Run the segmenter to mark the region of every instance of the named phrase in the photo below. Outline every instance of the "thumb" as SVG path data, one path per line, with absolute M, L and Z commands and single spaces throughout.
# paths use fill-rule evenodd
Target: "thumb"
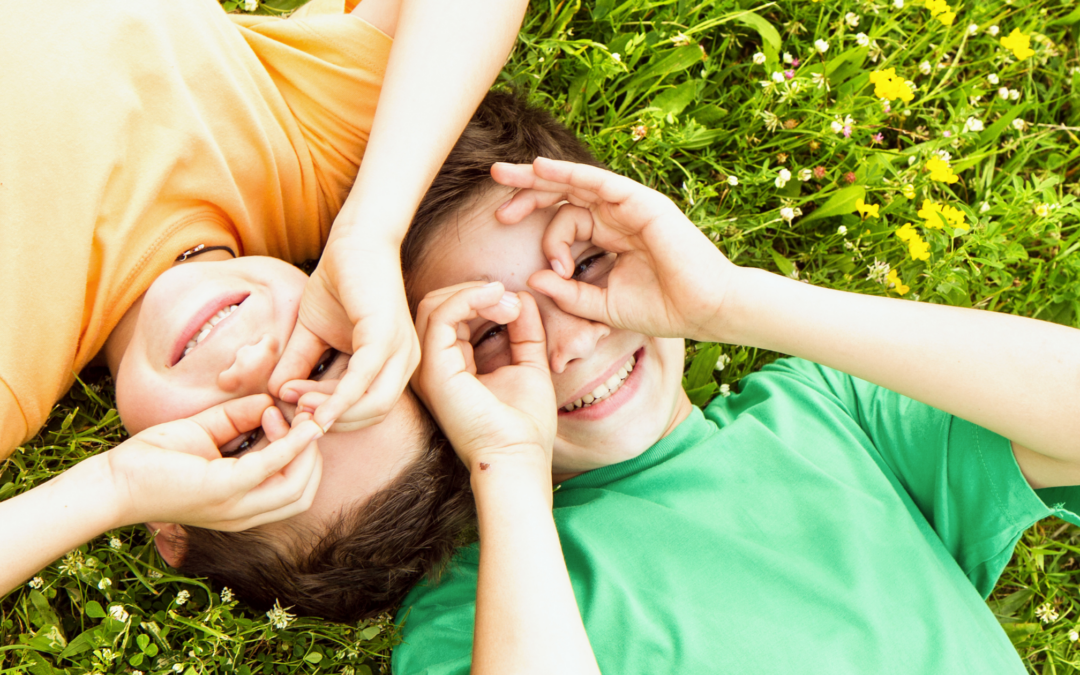
M 268 382 L 268 388 L 271 393 L 289 403 L 294 403 L 300 394 L 289 396 L 289 390 L 282 391 L 284 385 L 295 380 L 307 380 L 310 374 L 330 345 L 298 320 L 289 340 Z
M 536 368 L 545 373 L 549 373 L 549 366 L 545 332 L 536 302 L 530 293 L 522 292 L 517 294 L 522 304 L 518 317 L 507 325 L 509 337 L 512 365 L 528 365 Z
M 612 325 L 606 307 L 607 289 L 572 279 L 564 279 L 552 270 L 540 270 L 529 277 L 528 285 L 535 290 L 551 298 L 561 310 L 579 317 L 592 321 Z

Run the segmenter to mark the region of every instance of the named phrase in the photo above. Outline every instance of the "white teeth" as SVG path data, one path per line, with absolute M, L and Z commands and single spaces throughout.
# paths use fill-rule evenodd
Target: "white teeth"
M 234 304 L 220 310 L 203 325 L 198 333 L 187 344 L 181 358 L 187 356 L 191 350 L 207 337 L 215 326 L 239 307 Z
M 636 360 L 632 355 L 624 365 L 606 381 L 588 394 L 570 404 L 566 405 L 562 409 L 567 412 L 571 412 L 576 409 L 589 406 L 604 400 L 620 388 L 636 364 Z

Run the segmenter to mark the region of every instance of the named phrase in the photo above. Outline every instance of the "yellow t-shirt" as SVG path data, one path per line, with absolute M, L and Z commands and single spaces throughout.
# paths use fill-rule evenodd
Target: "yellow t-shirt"
M 353 15 L 321 13 L 312 9 L 292 19 L 230 18 L 214 0 L 57 0 L 46 3 L 11 3 L 0 22 L 0 273 L 6 291 L 0 295 L 0 459 L 37 432 L 78 371 L 96 354 L 125 311 L 182 252 L 198 244 L 232 246 L 240 255 L 268 255 L 296 262 L 317 256 L 355 177 L 371 125 L 391 42 L 388 36 Z

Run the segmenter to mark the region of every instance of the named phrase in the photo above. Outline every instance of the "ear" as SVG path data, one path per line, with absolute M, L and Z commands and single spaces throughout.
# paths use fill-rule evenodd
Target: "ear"
M 166 563 L 177 569 L 183 561 L 183 545 L 186 535 L 182 527 L 176 524 L 170 523 L 148 522 L 146 526 L 154 536 L 154 543 L 159 553 Z

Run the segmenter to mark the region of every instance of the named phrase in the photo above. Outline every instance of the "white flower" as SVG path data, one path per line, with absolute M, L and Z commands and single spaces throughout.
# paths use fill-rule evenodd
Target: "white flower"
M 1058 612 L 1054 609 L 1050 603 L 1045 603 L 1036 608 L 1035 613 L 1042 623 L 1047 624 L 1057 620 L 1059 616 Z
M 853 250 L 856 246 L 850 241 L 845 241 L 844 243 L 844 247 L 849 250 Z
M 988 212 L 991 208 L 991 207 L 988 202 L 983 201 L 981 205 L 980 204 L 979 211 L 980 213 L 984 213 Z
M 766 56 L 761 52 L 757 52 L 753 54 L 752 59 L 753 63 L 757 65 L 763 65 L 766 61 Z
M 843 128 L 843 124 L 838 120 L 834 120 L 830 125 L 832 131 L 837 134 L 841 133 Z
M 114 605 L 109 608 L 109 615 L 114 619 L 121 622 L 128 621 L 129 615 L 122 605 Z
M 946 162 L 951 161 L 951 153 L 942 149 L 939 149 L 932 152 Z
M 175 599 L 175 603 L 179 606 L 184 605 L 188 601 L 190 597 L 190 593 L 186 590 L 181 590 L 177 595 Z
M 799 180 L 803 182 L 807 182 L 811 180 L 813 176 L 812 170 L 808 168 L 804 168 L 798 172 L 797 176 Z
M 731 361 L 731 357 L 726 354 L 721 354 L 718 359 L 713 369 L 717 371 L 722 371 Z
M 829 48 L 829 43 L 821 39 L 819 39 L 814 42 L 815 47 L 819 53 L 825 53 Z
M 889 272 L 891 268 L 888 262 L 882 261 L 875 258 L 873 264 L 868 266 L 868 272 L 867 279 L 870 281 L 879 283 L 885 285 Z
M 112 583 L 111 579 L 107 577 L 103 577 L 96 586 L 101 590 L 104 591 L 111 587 Z
M 1004 99 L 1008 99 L 1009 95 L 1009 90 L 1004 87 L 999 88 L 997 93 L 1000 98 Z
M 719 392 L 721 396 L 726 397 L 730 396 L 731 393 L 729 384 L 721 384 L 720 387 Z
M 175 672 L 180 673 L 184 671 L 184 667 L 181 663 L 177 663 L 172 666 L 172 670 Z
M 1050 205 L 1046 203 L 1041 203 L 1036 206 L 1034 210 L 1036 214 L 1040 217 L 1047 217 L 1051 209 Z M 1047 604 L 1042 607 L 1047 607 L 1050 605 Z M 1044 620 L 1044 624 L 1048 622 Z M 1056 619 L 1056 613 L 1054 618 Z M 1038 614 L 1038 609 L 1036 613 Z
M 933 69 L 931 65 L 928 61 L 924 61 L 919 64 L 918 68 L 920 72 L 924 75 L 929 75 Z
M 904 5 L 904 0 L 893 0 L 893 7 L 896 9 L 903 9 Z
M 295 615 L 291 614 L 281 607 L 280 602 L 276 600 L 272 609 L 266 613 L 272 627 L 279 630 L 287 628 L 295 619 Z
M 234 598 L 234 595 L 231 589 L 227 587 L 223 587 L 221 591 L 220 596 L 222 602 L 227 603 L 232 602 Z
M 132 672 L 131 670 L 131 675 L 144 675 L 143 671 L 139 670 L 133 670 Z
M 999 27 L 996 25 L 991 25 L 987 30 L 988 33 L 992 36 L 997 36 L 999 32 Z
M 987 80 L 991 85 L 995 86 L 999 84 L 1000 80 L 997 74 L 992 73 L 987 76 Z
M 790 207 L 785 207 L 780 209 L 780 215 L 783 220 L 790 222 L 794 219 L 795 215 L 794 209 Z
M 978 132 L 984 130 L 984 125 L 982 121 L 974 117 L 968 117 L 964 125 L 964 132 Z
M 31 588 L 37 590 L 42 588 L 44 583 L 42 577 L 36 575 L 28 584 Z
M 611 53 L 611 57 L 614 61 L 619 62 L 621 62 L 621 55 L 618 53 Z
M 791 54 L 787 52 L 783 52 L 782 59 L 785 64 L 790 64 L 793 62 L 793 58 Z
M 1020 98 L 1020 92 L 1015 89 L 1010 89 L 1008 92 L 1008 96 L 1010 100 L 1015 101 Z
M 1080 640 L 1080 630 L 1075 627 L 1068 632 L 1068 639 L 1073 642 Z
M 783 73 L 779 71 L 776 71 L 771 74 L 772 81 L 776 83 L 780 83 L 784 82 L 784 78 Z
M 869 37 L 864 33 L 859 32 L 856 36 L 856 41 L 859 46 L 864 47 L 868 47 L 870 43 Z
M 1011 126 L 1018 131 L 1024 131 L 1027 127 L 1026 121 L 1018 117 L 1011 122 Z
M 259 0 L 244 0 L 244 10 L 247 12 L 253 12 L 257 9 L 259 4 Z
M 109 547 L 115 550 L 120 550 L 123 546 L 122 541 L 117 537 L 112 537 L 109 541 Z
M 842 236 L 846 236 L 848 230 L 847 230 L 846 226 L 842 225 L 841 224 L 838 228 L 837 233 Z
M 822 72 L 815 72 L 811 74 L 811 82 L 819 89 L 824 87 L 827 92 L 830 89 L 829 84 L 827 79 Z
M 789 170 L 785 169 L 780 169 L 779 173 L 773 184 L 778 188 L 783 188 L 791 178 L 791 174 Z
M 973 36 L 977 34 L 978 30 L 978 25 L 973 23 L 968 26 L 967 32 L 969 36 Z
M 740 180 L 736 176 L 732 175 L 728 175 L 727 180 L 728 184 L 733 187 L 738 186 Z
M 860 17 L 853 12 L 848 12 L 845 16 L 845 21 L 848 26 L 852 27 L 856 27 L 859 25 Z

